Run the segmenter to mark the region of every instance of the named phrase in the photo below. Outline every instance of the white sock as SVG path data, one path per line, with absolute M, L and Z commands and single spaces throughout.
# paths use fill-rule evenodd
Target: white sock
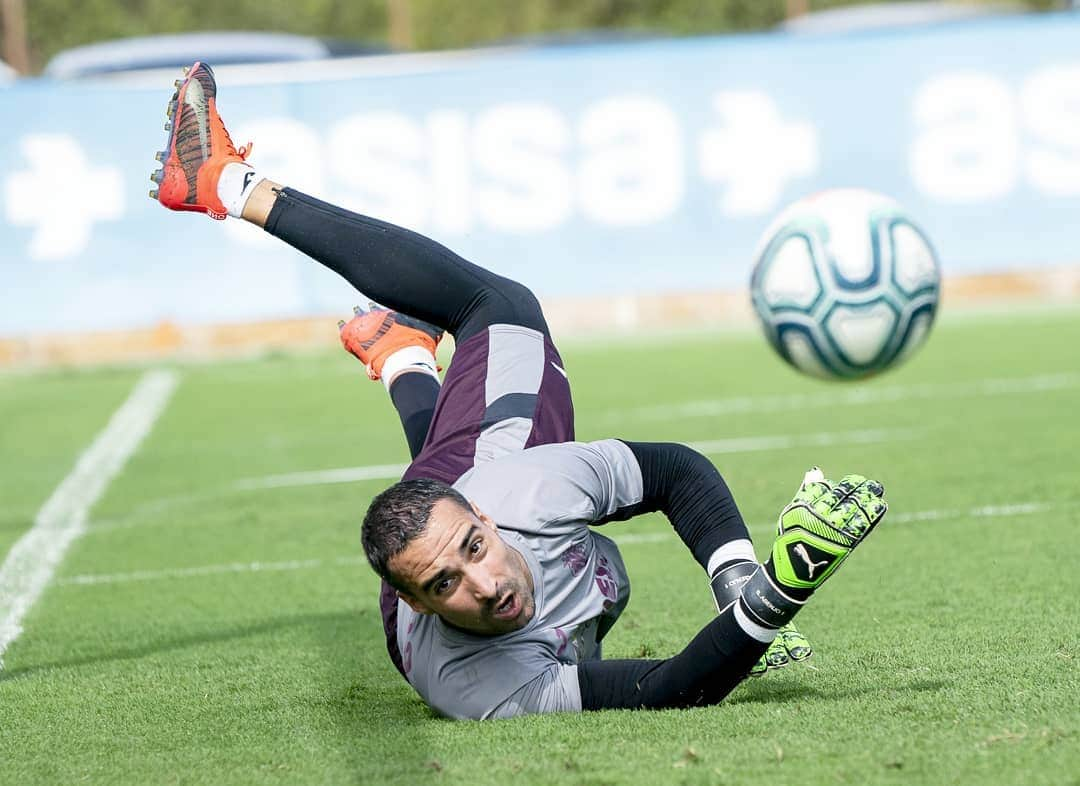
M 235 162 L 226 165 L 221 172 L 217 187 L 218 195 L 229 215 L 238 218 L 242 216 L 243 209 L 255 188 L 264 178 L 257 173 L 250 165 Z
M 434 356 L 423 346 L 405 346 L 387 357 L 381 369 L 381 379 L 388 392 L 395 377 L 405 371 L 427 373 L 439 381 L 437 366 Z

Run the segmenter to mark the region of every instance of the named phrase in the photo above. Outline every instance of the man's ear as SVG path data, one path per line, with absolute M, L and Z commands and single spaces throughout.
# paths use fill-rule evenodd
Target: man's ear
M 397 597 L 405 602 L 417 613 L 425 615 L 430 615 L 435 612 L 421 601 L 408 594 L 398 591 L 396 593 Z

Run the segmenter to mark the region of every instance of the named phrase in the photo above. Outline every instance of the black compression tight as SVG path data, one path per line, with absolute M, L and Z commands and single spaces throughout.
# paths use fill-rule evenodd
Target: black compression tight
M 398 413 L 409 448 L 411 458 L 415 459 L 421 450 L 428 434 L 440 388 L 438 380 L 426 373 L 404 373 L 398 375 L 390 387 L 391 400 Z
M 527 287 L 470 263 L 438 243 L 410 230 L 351 212 L 287 188 L 279 192 L 264 229 L 334 271 L 372 300 L 445 329 L 460 343 L 492 324 L 517 324 L 547 333 L 547 326 L 537 300 Z

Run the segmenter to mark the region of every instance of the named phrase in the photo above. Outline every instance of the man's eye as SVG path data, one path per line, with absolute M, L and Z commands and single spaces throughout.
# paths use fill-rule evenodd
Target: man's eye
M 434 593 L 438 595 L 444 594 L 450 587 L 452 585 L 452 581 L 449 579 L 444 579 L 437 583 L 433 589 Z
M 470 547 L 470 553 L 474 555 L 478 554 L 482 549 L 483 543 L 483 539 L 478 539 L 472 543 Z

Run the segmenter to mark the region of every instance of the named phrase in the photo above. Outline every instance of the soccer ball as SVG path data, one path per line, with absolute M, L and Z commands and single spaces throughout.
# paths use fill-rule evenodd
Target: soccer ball
M 855 379 L 877 373 L 908 358 L 926 339 L 937 311 L 940 289 L 940 268 L 926 235 L 893 199 L 863 189 L 834 189 L 816 193 L 789 206 L 770 225 L 759 244 L 751 280 L 752 301 L 770 343 L 785 360 L 799 370 L 818 377 Z

